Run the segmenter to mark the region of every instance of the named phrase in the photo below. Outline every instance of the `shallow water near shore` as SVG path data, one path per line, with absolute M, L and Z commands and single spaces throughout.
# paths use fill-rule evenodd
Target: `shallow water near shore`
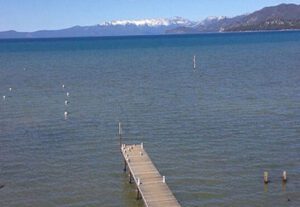
M 268 33 L 245 33 L 168 36 L 20 40 L 0 40 L 0 187 L 0 206 L 84 206 L 127 207 L 144 206 L 135 200 L 135 187 L 128 183 L 128 177 L 124 174 L 117 133 L 119 120 L 123 122 L 124 143 L 144 143 L 144 147 L 161 173 L 166 176 L 167 183 L 182 206 L 262 206 L 266 207 L 281 206 L 300 206 L 300 32 L 272 32 Z M 263 171 L 268 171 L 271 183 L 263 185 Z M 281 184 L 281 174 L 286 169 L 288 176 L 287 184 Z M 193 55 L 197 56 L 197 68 L 193 71 Z M 65 111 L 70 112 L 66 120 L 64 116 Z M 66 100 L 70 101 L 68 105 L 63 104 Z

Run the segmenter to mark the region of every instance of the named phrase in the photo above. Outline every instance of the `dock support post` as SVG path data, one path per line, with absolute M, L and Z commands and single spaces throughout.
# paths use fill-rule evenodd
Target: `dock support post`
M 139 186 L 141 184 L 140 179 L 141 178 L 137 178 L 137 186 Z
M 132 175 L 130 171 L 129 176 L 129 182 L 131 185 L 132 181 Z
M 137 188 L 137 195 L 136 199 L 139 200 L 140 198 L 140 194 L 138 186 L 141 184 L 140 178 L 137 178 L 137 184 L 136 182 Z
M 266 170 L 264 173 L 264 183 L 267 184 L 270 182 L 268 178 L 268 172 Z
M 126 172 L 127 164 L 125 158 L 124 160 L 124 166 L 123 171 Z
M 139 200 L 140 198 L 140 193 L 138 187 L 137 190 L 136 200 Z

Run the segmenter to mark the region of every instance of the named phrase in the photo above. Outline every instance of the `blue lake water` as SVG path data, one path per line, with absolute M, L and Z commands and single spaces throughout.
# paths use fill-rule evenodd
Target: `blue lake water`
M 142 143 L 161 173 L 166 176 L 167 183 L 182 206 L 250 206 L 272 207 L 277 206 L 300 206 L 300 32 L 270 32 L 266 33 L 245 33 L 168 36 L 20 40 L 0 40 L 0 185 L 5 185 L 0 190 L 0 206 L 36 206 L 41 207 L 62 206 L 141 207 L 143 202 L 135 200 L 135 187 L 128 183 L 128 177 L 124 173 L 117 135 L 118 120 L 122 121 L 126 143 Z M 268 171 L 271 183 L 266 186 L 263 182 L 263 171 Z M 281 183 L 282 170 L 287 170 L 288 180 L 286 186 Z M 193 70 L 193 55 L 197 56 L 197 69 Z M 65 111 L 70 112 L 66 120 L 64 116 Z M 64 105 L 65 99 L 70 102 L 68 106 Z

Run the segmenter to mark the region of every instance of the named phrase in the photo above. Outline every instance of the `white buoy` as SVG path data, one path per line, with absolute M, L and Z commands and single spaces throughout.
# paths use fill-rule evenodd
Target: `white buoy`
M 3 96 L 3 100 L 7 99 L 6 98 L 6 96 Z
M 64 102 L 66 106 L 70 103 L 66 100 L 64 101 L 66 102 Z
M 65 88 L 65 85 L 63 83 L 62 88 Z
M 67 92 L 66 95 L 68 98 L 70 96 L 69 92 Z
M 69 113 L 66 111 L 65 110 L 64 115 L 64 116 L 66 120 Z
M 10 86 L 9 91 L 12 91 L 12 88 Z

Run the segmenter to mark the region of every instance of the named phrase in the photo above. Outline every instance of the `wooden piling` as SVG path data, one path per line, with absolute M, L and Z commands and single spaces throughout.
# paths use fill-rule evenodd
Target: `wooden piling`
M 135 190 L 137 191 L 136 200 L 139 200 L 140 198 L 140 192 L 138 188 Z
M 264 173 L 264 183 L 267 184 L 270 182 L 268 178 L 268 172 L 266 170 Z
M 123 171 L 126 172 L 127 164 L 125 158 L 124 160 L 124 166 Z
M 119 135 L 119 141 L 120 147 L 122 147 L 122 133 L 121 122 L 119 122 L 119 131 L 118 129 Z M 123 149 L 121 149 L 121 150 L 122 150 Z
M 285 184 L 287 181 L 287 175 L 286 171 L 283 171 L 282 178 L 282 180 Z
M 196 69 L 196 56 L 194 54 L 193 59 L 193 68 Z
M 132 175 L 130 171 L 129 174 L 129 183 L 132 184 Z

